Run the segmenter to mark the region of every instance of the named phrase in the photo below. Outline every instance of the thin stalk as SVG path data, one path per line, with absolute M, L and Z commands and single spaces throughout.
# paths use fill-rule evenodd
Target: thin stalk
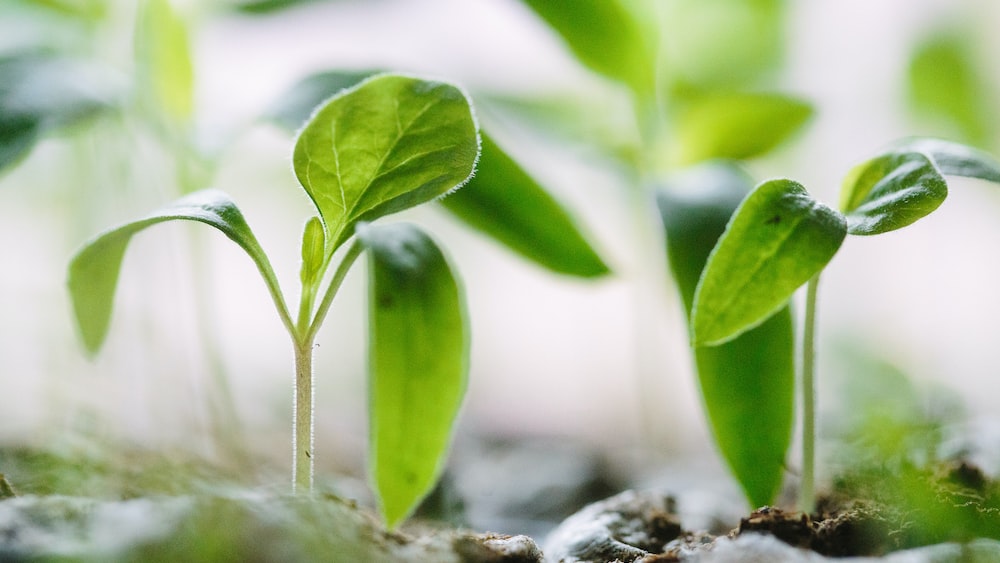
M 293 493 L 312 493 L 314 478 L 314 402 L 313 345 L 316 334 L 326 315 L 338 290 L 351 266 L 363 250 L 363 246 L 355 241 L 348 249 L 333 276 L 311 322 L 306 325 L 304 321 L 309 319 L 315 295 L 315 288 L 303 287 L 303 295 L 300 300 L 299 324 L 289 330 L 293 336 L 295 359 L 295 390 L 293 412 Z M 282 316 L 288 327 L 291 322 L 286 311 Z
M 309 341 L 295 343 L 295 371 L 296 377 L 293 416 L 293 478 L 292 489 L 293 493 L 304 492 L 309 495 L 313 490 L 314 473 L 313 451 L 314 447 L 314 408 L 312 356 L 313 343 Z
M 802 471 L 799 496 L 799 510 L 806 513 L 812 513 L 815 507 L 815 441 L 816 437 L 815 422 L 815 342 L 816 308 L 819 273 L 808 282 L 807 287 L 803 333 L 801 366 L 802 378 Z

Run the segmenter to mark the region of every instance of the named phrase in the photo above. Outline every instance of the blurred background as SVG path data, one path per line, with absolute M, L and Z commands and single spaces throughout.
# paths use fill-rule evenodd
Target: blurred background
M 191 190 L 215 186 L 234 197 L 270 257 L 290 299 L 295 300 L 301 227 L 314 210 L 290 169 L 293 133 L 270 119 L 302 78 L 321 71 L 402 71 L 454 81 L 469 90 L 485 127 L 524 168 L 572 212 L 578 225 L 613 271 L 609 276 L 585 280 L 547 272 L 466 226 L 437 206 L 426 206 L 394 217 L 421 223 L 447 250 L 464 281 L 473 331 L 471 384 L 458 431 L 460 446 L 466 437 L 554 437 L 612 451 L 645 449 L 670 460 L 701 459 L 718 471 L 692 370 L 681 303 L 667 272 L 661 237 L 634 203 L 640 189 L 624 158 L 640 136 L 623 87 L 580 64 L 560 37 L 522 1 L 506 0 L 223 1 L 1 0 L 0 5 L 0 103 L 35 101 L 49 112 L 23 140 L 15 121 L 2 123 L 0 186 L 0 444 L 54 445 L 112 441 L 160 451 L 181 450 L 225 461 L 233 445 L 280 469 L 289 461 L 293 358 L 289 341 L 252 262 L 223 236 L 200 225 L 161 225 L 135 238 L 124 261 L 109 339 L 98 357 L 87 359 L 74 329 L 65 284 L 68 260 L 82 243 L 105 228 L 137 218 Z M 663 25 L 664 61 L 691 85 L 783 92 L 810 103 L 815 113 L 803 128 L 766 155 L 743 162 L 755 181 L 778 176 L 799 180 L 819 199 L 836 205 L 840 181 L 849 169 L 899 137 L 932 134 L 999 152 L 1000 4 L 986 0 L 785 1 L 674 0 L 653 6 L 651 25 Z M 1000 263 L 1000 193 L 977 180 L 950 179 L 951 196 L 938 212 L 910 227 L 878 238 L 851 237 L 826 272 L 820 293 L 820 409 L 836 416 L 839 395 L 863 356 L 892 364 L 927 398 L 948 396 L 975 418 L 1000 410 Z M 316 341 L 318 471 L 363 475 L 366 438 L 364 271 L 352 271 Z M 9 61 L 28 52 L 59 60 L 27 74 Z M 676 167 L 669 148 L 645 147 L 656 174 Z

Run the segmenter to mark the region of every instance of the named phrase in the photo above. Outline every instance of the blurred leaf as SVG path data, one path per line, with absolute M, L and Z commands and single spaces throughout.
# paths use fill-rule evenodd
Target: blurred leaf
M 194 75 L 187 26 L 180 14 L 175 11 L 170 0 L 144 0 L 140 8 L 135 43 L 138 73 L 143 86 L 148 89 L 149 100 L 170 120 L 186 121 L 192 116 L 193 104 Z
M 790 444 L 794 419 L 794 335 L 790 309 L 787 305 L 762 324 L 719 346 L 694 348 L 701 393 L 716 443 L 753 508 L 772 504 L 781 486 L 785 456 Z M 697 283 L 711 251 L 724 231 L 731 216 L 752 186 L 750 178 L 734 166 L 716 163 L 701 166 L 672 178 L 657 193 L 657 203 L 666 231 L 669 263 L 690 319 Z
M 803 101 L 785 96 L 769 94 L 724 94 L 705 97 L 682 106 L 676 125 L 677 164 L 687 165 L 714 158 L 745 159 L 760 155 L 769 151 L 800 129 L 813 113 L 811 106 Z
M 675 93 L 699 92 L 740 89 L 754 85 L 769 71 L 776 69 L 781 62 L 785 41 L 785 0 L 673 0 L 659 3 L 662 9 L 661 22 L 662 59 L 660 66 L 666 70 L 668 82 Z
M 90 354 L 96 354 L 105 340 L 108 331 L 116 287 L 124 254 L 133 235 L 153 225 L 174 220 L 196 221 L 215 227 L 246 251 L 264 277 L 276 283 L 270 263 L 239 210 L 228 195 L 216 190 L 204 190 L 185 197 L 139 220 L 130 222 L 102 233 L 84 245 L 73 257 L 69 265 L 68 286 L 78 327 L 86 348 Z
M 522 0 L 559 34 L 576 57 L 583 65 L 607 77 L 624 82 L 638 94 L 645 96 L 653 91 L 654 83 L 655 60 L 643 34 L 643 29 L 629 10 L 620 0 L 576 0 L 572 2 L 555 2 L 547 0 Z
M 928 155 L 943 175 L 949 175 L 980 179 L 1000 184 L 1000 162 L 992 155 L 981 150 L 958 143 L 932 138 L 909 138 L 902 141 L 894 148 L 899 151 L 907 151 L 920 152 Z
M 995 135 L 995 115 L 991 108 L 997 97 L 990 89 L 973 56 L 974 47 L 970 36 L 966 33 L 942 33 L 927 38 L 916 47 L 909 64 L 908 73 L 908 95 L 913 111 L 919 115 L 942 121 L 953 128 L 949 132 L 957 132 L 964 141 L 979 145 L 987 144 Z
M 849 233 L 856 235 L 870 235 L 888 232 L 909 225 L 935 210 L 947 197 L 947 183 L 926 154 L 915 152 L 894 152 L 879 156 L 857 166 L 849 172 L 842 187 L 841 208 L 847 217 Z
M 98 20 L 103 18 L 107 12 L 107 6 L 103 0 L 14 0 L 27 4 L 47 9 L 61 14 L 86 20 Z
M 463 297 L 446 259 L 433 241 L 417 228 L 408 224 L 373 226 L 362 223 L 357 228 L 359 238 L 369 251 L 370 285 L 370 434 L 371 470 L 382 513 L 390 529 L 402 521 L 431 489 L 440 475 L 457 415 L 467 386 L 469 338 Z
M 609 274 L 609 269 L 579 230 L 570 214 L 484 133 L 482 140 L 482 150 L 476 176 L 463 188 L 443 199 L 442 204 L 450 211 L 467 223 L 506 245 L 519 254 L 555 272 L 584 277 L 594 277 Z
M 21 53 L 0 58 L 0 171 L 14 164 L 27 154 L 40 137 L 51 130 L 70 126 L 111 108 L 117 101 L 118 90 L 116 78 L 107 69 L 87 62 L 33 53 Z
M 350 236 L 357 221 L 373 220 L 438 197 L 464 184 L 472 174 L 479 151 L 478 132 L 469 101 L 461 90 L 448 84 L 395 75 L 379 75 L 337 95 L 316 112 L 300 133 L 294 149 L 293 162 L 296 175 L 316 206 L 327 230 L 328 256 Z
M 238 11 L 253 14 L 267 14 L 290 8 L 317 2 L 322 0 L 236 0 L 234 8 Z
M 310 75 L 296 83 L 277 100 L 265 113 L 264 118 L 272 121 L 284 128 L 293 131 L 301 127 L 319 105 L 344 89 L 354 86 L 366 78 L 378 73 L 378 71 L 326 71 Z
M 846 220 L 842 215 L 813 199 L 799 183 L 785 179 L 766 181 L 756 187 L 738 208 L 708 260 L 695 294 L 692 318 L 692 339 L 695 346 L 717 345 L 728 341 L 763 322 L 785 305 L 796 290 L 821 271 L 838 250 L 847 233 Z
M 17 496 L 5 477 L 4 474 L 0 473 L 0 500 L 8 499 L 9 498 L 13 498 Z

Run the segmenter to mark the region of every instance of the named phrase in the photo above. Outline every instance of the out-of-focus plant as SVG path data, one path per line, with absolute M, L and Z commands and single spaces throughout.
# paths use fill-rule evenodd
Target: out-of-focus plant
M 466 386 L 468 339 L 462 295 L 446 259 L 431 238 L 410 224 L 371 225 L 383 216 L 435 199 L 463 185 L 472 174 L 479 151 L 479 137 L 471 107 L 463 92 L 451 85 L 395 75 L 379 75 L 341 93 L 318 109 L 298 135 L 293 158 L 296 176 L 319 212 L 306 223 L 302 243 L 301 288 L 298 313 L 291 313 L 269 261 L 234 202 L 215 189 L 196 192 L 148 216 L 100 234 L 77 253 L 69 267 L 69 284 L 77 322 L 88 352 L 97 353 L 107 334 L 121 261 L 132 236 L 150 226 L 172 220 L 196 221 L 215 227 L 245 250 L 260 271 L 293 344 L 295 360 L 295 407 L 293 439 L 293 486 L 301 492 L 312 491 L 314 458 L 313 371 L 312 362 L 315 337 L 349 268 L 364 250 L 369 250 L 370 407 L 371 473 L 386 523 L 392 527 L 405 518 L 436 481 Z
M 811 512 L 814 506 L 815 429 L 815 338 L 817 291 L 820 273 L 835 255 L 847 235 L 868 236 L 889 232 L 907 226 L 937 209 L 949 192 L 943 175 L 966 176 L 1000 184 L 1000 163 L 984 152 L 959 144 L 933 139 L 908 139 L 850 170 L 842 185 L 839 212 L 813 199 L 801 184 L 785 178 L 763 182 L 741 203 L 709 257 L 695 291 L 691 326 L 692 344 L 698 348 L 722 345 L 768 321 L 776 311 L 784 310 L 793 293 L 803 285 L 807 285 L 800 365 L 802 388 L 802 476 L 798 503 L 803 511 Z

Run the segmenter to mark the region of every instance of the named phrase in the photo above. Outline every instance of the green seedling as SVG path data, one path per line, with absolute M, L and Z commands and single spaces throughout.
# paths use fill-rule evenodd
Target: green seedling
M 297 314 L 292 315 L 269 260 L 234 201 L 218 190 L 200 190 L 142 218 L 102 233 L 85 245 L 71 260 L 68 283 L 77 323 L 87 352 L 97 354 L 109 330 L 113 297 L 123 256 L 132 236 L 150 226 L 173 220 L 195 221 L 215 227 L 243 249 L 256 264 L 293 344 L 296 388 L 293 439 L 293 490 L 305 493 L 313 487 L 313 353 L 315 338 L 350 267 L 365 249 L 369 257 L 369 327 L 370 473 L 383 516 L 390 528 L 406 517 L 437 480 L 467 383 L 468 331 L 461 290 L 444 255 L 430 237 L 411 224 L 373 224 L 381 217 L 440 197 L 461 186 L 472 176 L 479 153 L 479 131 L 467 96 L 453 85 L 384 73 L 338 94 L 319 106 L 297 136 L 293 157 L 294 172 L 319 213 L 306 222 L 302 242 L 301 288 Z
M 815 426 L 815 337 L 817 294 L 820 274 L 839 249 L 847 235 L 868 236 L 892 231 L 907 226 L 934 211 L 947 197 L 946 175 L 963 176 L 1000 183 L 1000 164 L 988 154 L 963 145 L 935 139 L 908 139 L 850 170 L 842 185 L 839 212 L 814 199 L 801 184 L 787 178 L 761 182 L 740 204 L 711 253 L 695 290 L 691 326 L 692 343 L 697 351 L 723 346 L 750 330 L 770 322 L 776 312 L 784 311 L 793 293 L 806 284 L 805 308 L 801 350 L 802 468 L 799 502 L 801 510 L 810 511 L 814 508 Z M 751 399 L 768 400 L 763 395 Z

